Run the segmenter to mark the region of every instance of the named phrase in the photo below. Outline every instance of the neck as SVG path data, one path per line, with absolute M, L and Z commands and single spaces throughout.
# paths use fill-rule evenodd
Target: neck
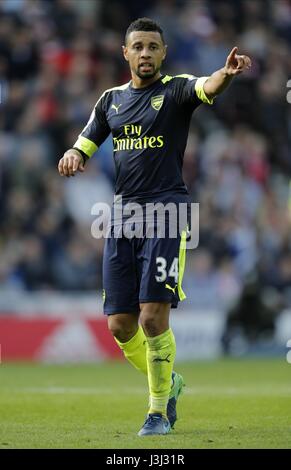
M 132 73 L 132 87 L 135 88 L 142 88 L 146 87 L 150 85 L 159 79 L 162 75 L 160 72 L 157 72 L 157 74 L 150 78 L 144 78 L 144 79 L 137 76 L 136 74 Z

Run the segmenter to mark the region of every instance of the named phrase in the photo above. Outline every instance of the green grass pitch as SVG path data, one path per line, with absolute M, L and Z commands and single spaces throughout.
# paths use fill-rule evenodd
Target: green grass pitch
M 263 448 L 291 448 L 291 367 L 283 356 L 279 359 L 251 360 L 220 360 L 212 362 L 193 362 L 177 364 L 176 370 L 182 373 L 187 385 L 178 403 L 178 420 L 174 429 L 169 435 L 141 438 L 136 435 L 144 420 L 148 401 L 146 378 L 133 369 L 129 364 L 121 362 L 83 365 L 43 365 L 3 363 L 0 367 L 0 448 L 61 448 L 134 449 Z

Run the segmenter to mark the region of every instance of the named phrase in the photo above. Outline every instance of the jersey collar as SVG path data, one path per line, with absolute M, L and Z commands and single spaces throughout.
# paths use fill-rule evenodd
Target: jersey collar
M 161 83 L 161 81 L 165 76 L 166 75 L 161 75 L 156 81 L 149 85 L 145 87 L 141 88 L 134 88 L 132 85 L 132 80 L 130 80 L 129 84 L 129 88 L 132 93 L 142 93 L 156 87 L 157 85 Z

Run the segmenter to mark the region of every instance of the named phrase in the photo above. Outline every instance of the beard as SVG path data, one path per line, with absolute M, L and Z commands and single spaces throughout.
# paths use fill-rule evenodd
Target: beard
M 140 67 L 139 66 L 135 73 L 141 79 L 150 79 L 152 78 L 159 72 L 160 68 L 156 68 L 152 67 L 152 70 L 146 72 L 142 72 Z

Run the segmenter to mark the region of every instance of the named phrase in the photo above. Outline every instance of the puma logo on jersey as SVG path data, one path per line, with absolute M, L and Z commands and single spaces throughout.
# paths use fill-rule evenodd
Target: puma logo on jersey
M 173 287 L 175 288 L 172 287 L 168 284 L 166 284 L 165 287 L 170 290 L 172 290 L 175 295 L 175 290 L 177 286 L 177 284 Z
M 115 108 L 116 114 L 118 114 L 118 110 L 122 104 L 123 103 L 120 104 L 117 106 L 113 104 L 111 106 L 114 110 Z
M 171 354 L 169 354 L 166 356 L 167 357 L 163 359 L 158 357 L 154 359 L 153 358 L 153 362 L 166 362 L 170 363 L 170 362 L 169 358 Z

